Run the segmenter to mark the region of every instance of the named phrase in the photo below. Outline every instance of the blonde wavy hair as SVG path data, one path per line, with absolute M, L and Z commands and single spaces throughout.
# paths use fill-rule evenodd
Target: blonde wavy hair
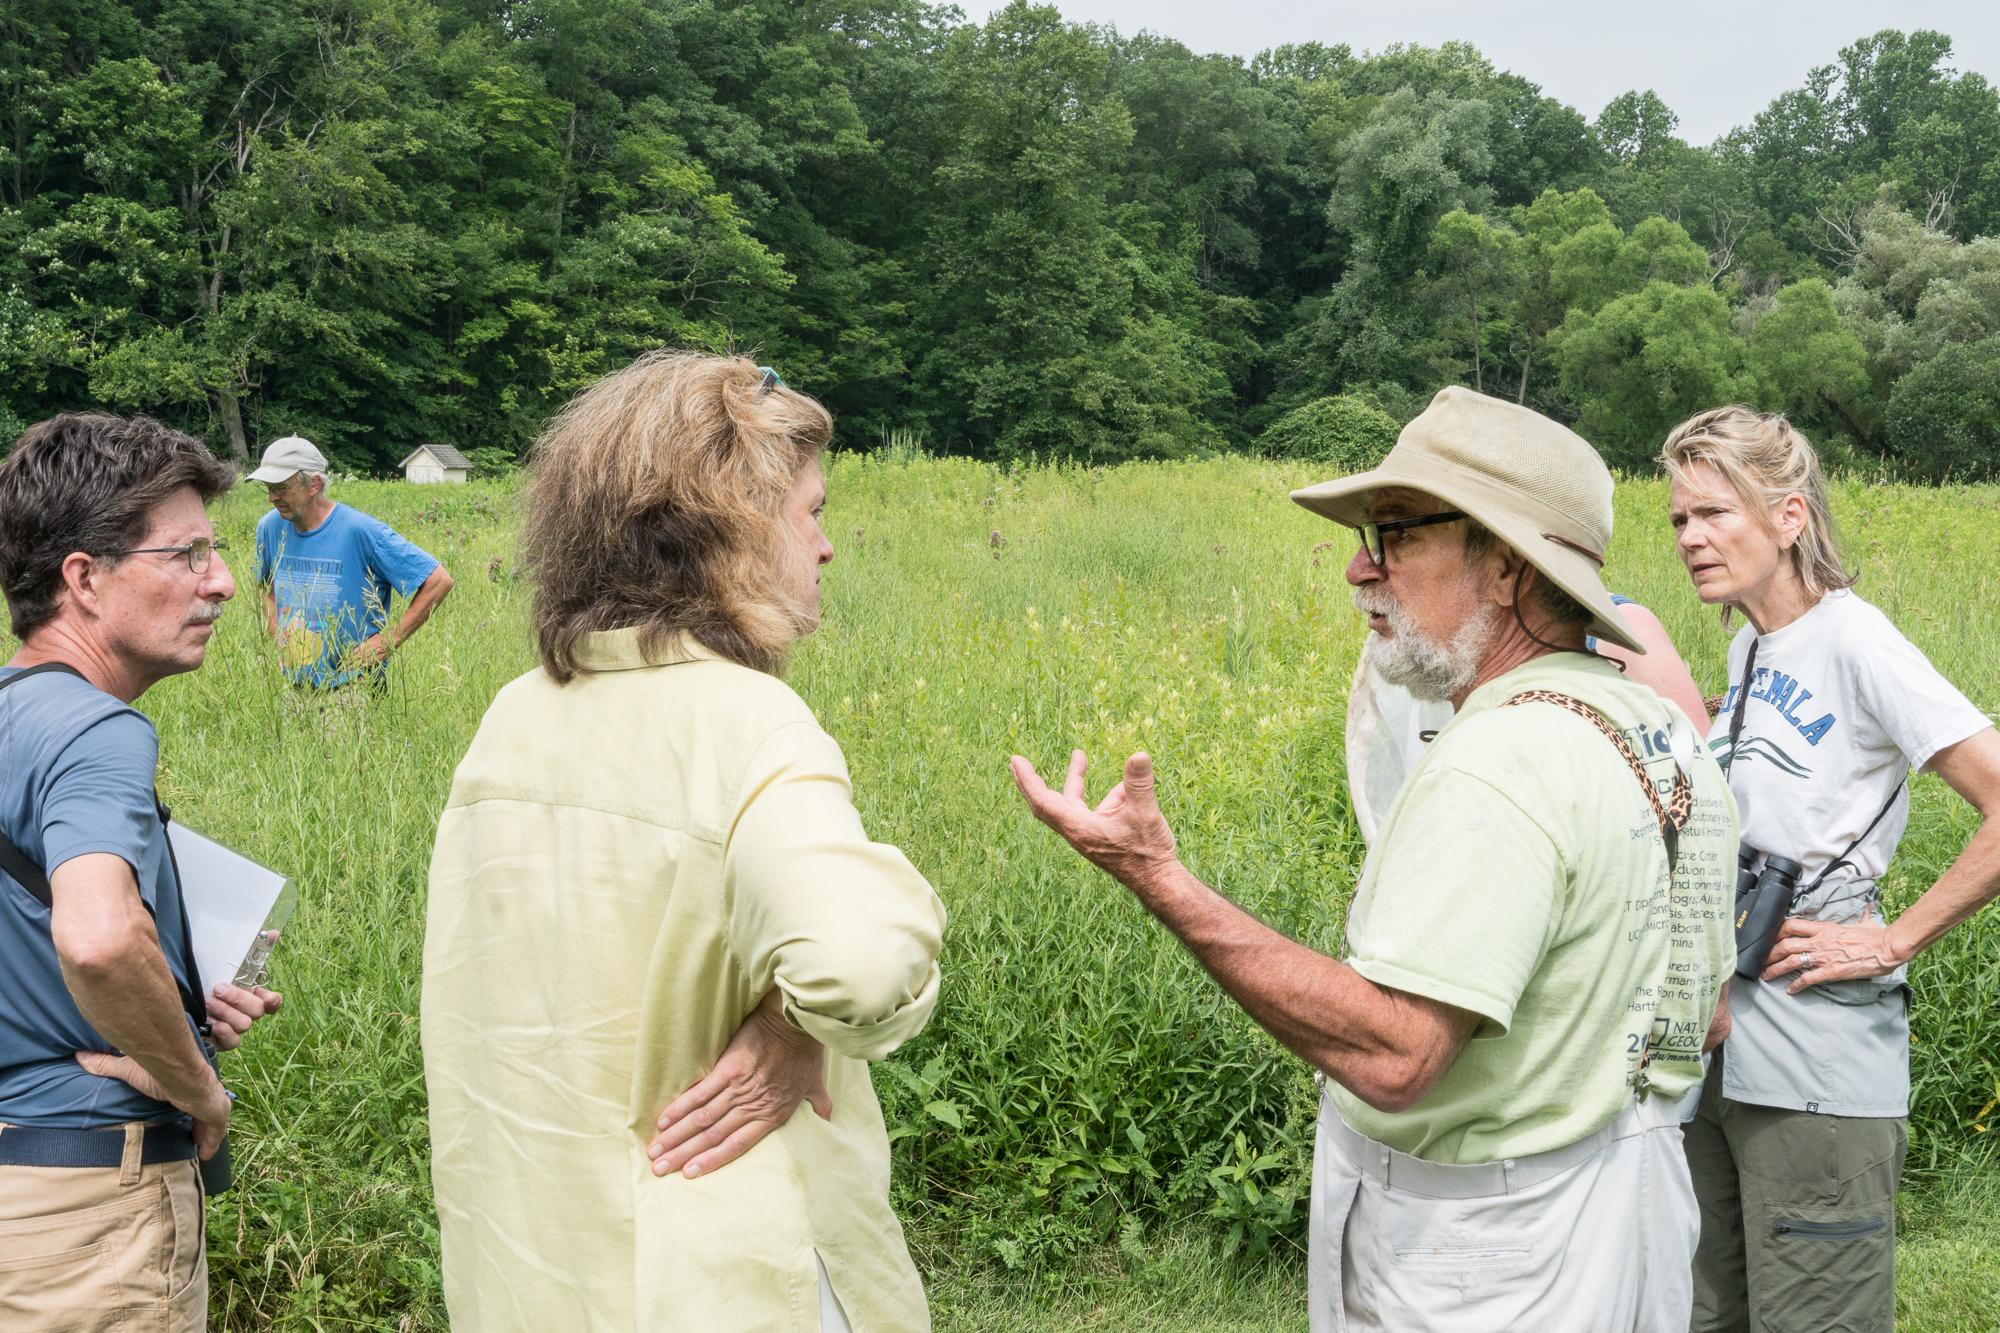
M 1805 524 L 1789 553 L 1806 592 L 1816 600 L 1828 592 L 1852 586 L 1856 577 L 1842 563 L 1839 534 L 1828 503 L 1824 475 L 1812 445 L 1782 414 L 1759 413 L 1738 404 L 1704 412 L 1679 425 L 1667 438 L 1658 460 L 1673 478 L 1691 486 L 1690 468 L 1706 462 L 1725 478 L 1760 524 L 1775 536 L 1779 530 L 1771 508 L 1791 494 L 1799 495 L 1806 505 Z M 1728 623 L 1731 608 L 1723 607 L 1723 619 Z
M 765 390 L 762 374 L 750 360 L 667 349 L 647 355 L 578 394 L 546 427 L 533 449 L 523 540 L 526 564 L 536 583 L 532 614 L 543 668 L 560 684 L 584 671 L 574 656 L 577 643 L 587 633 L 637 627 L 648 652 L 681 631 L 728 660 L 772 674 L 782 671 L 789 647 L 807 627 L 806 613 L 784 591 L 785 562 L 796 554 L 782 510 L 799 472 L 827 446 L 833 419 L 817 401 L 781 386 Z

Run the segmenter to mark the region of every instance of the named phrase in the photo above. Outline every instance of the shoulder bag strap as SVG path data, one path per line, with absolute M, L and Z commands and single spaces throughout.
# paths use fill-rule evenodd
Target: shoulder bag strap
M 1842 865 L 1853 865 L 1846 859 L 1886 816 L 1904 785 L 1900 780 L 1868 826 L 1804 888 L 1795 888 L 1790 901 L 1794 903 L 1816 890 L 1832 871 Z M 1730 747 L 1729 752 L 1732 769 L 1737 745 L 1744 722 L 1745 710 L 1753 679 L 1759 639 L 1753 636 L 1735 705 L 1729 732 Z
M 4 833 L 0 831 L 0 868 L 22 885 L 46 909 L 52 910 L 52 891 L 45 871 L 22 852 Z M 64 663 L 48 662 L 24 669 L 0 683 L 0 690 L 4 690 L 36 675 L 61 672 L 84 680 L 80 672 Z
M 1532 690 L 1516 695 L 1504 701 L 1500 707 L 1529 703 L 1549 703 L 1586 719 L 1612 742 L 1644 789 L 1658 821 L 1669 864 L 1669 902 L 1672 902 L 1674 874 L 1677 867 L 1678 836 L 1689 824 L 1692 806 L 1691 780 L 1676 760 L 1672 799 L 1663 804 L 1651 779 L 1647 777 L 1643 764 L 1624 736 L 1594 709 L 1573 697 L 1549 690 Z M 1648 1071 L 1654 1046 L 1649 1039 L 1631 1079 L 1634 1092 L 1643 1100 L 1649 1093 Z
M 1671 799 L 1663 803 L 1653 782 L 1646 774 L 1644 765 L 1623 735 L 1593 708 L 1574 697 L 1548 690 L 1532 690 L 1507 698 L 1500 707 L 1531 703 L 1548 703 L 1572 713 L 1589 722 L 1611 741 L 1642 787 L 1655 815 L 1669 858 L 1671 895 L 1671 872 L 1677 862 L 1678 836 L 1688 826 L 1692 808 L 1692 786 L 1687 774 L 1676 763 Z
M 1852 840 L 1841 853 L 1824 867 L 1811 884 L 1802 889 L 1795 889 L 1792 899 L 1793 903 L 1816 890 L 1834 869 L 1844 865 L 1855 868 L 1847 859 L 1863 840 L 1869 836 L 1891 809 L 1897 797 L 1903 789 L 1904 783 L 1900 780 L 1879 811 L 1862 833 Z
M 193 945 L 189 917 L 170 831 L 171 811 L 160 801 L 156 789 L 154 796 L 157 812 L 161 822 L 178 910 L 181 938 L 190 984 L 179 988 L 184 1009 L 193 1023 L 205 1046 L 212 1046 L 213 1036 L 211 1021 L 206 1011 L 205 994 Z
M 1733 766 L 1736 748 L 1744 722 L 1747 703 L 1754 674 L 1759 638 L 1753 635 L 1741 684 L 1738 690 L 1729 732 L 1730 749 L 1729 756 Z

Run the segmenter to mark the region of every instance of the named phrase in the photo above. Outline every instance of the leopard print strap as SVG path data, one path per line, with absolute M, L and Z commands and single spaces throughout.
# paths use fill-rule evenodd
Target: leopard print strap
M 1662 835 L 1672 852 L 1679 833 L 1685 830 L 1690 820 L 1692 805 L 1692 787 L 1687 775 L 1676 763 L 1671 800 L 1663 804 L 1653 781 L 1647 777 L 1643 764 L 1624 736 L 1610 725 L 1596 710 L 1571 696 L 1548 690 L 1532 690 L 1510 697 L 1502 703 L 1502 707 L 1528 703 L 1548 703 L 1570 712 L 1591 723 L 1613 743 L 1643 788 L 1659 823 Z

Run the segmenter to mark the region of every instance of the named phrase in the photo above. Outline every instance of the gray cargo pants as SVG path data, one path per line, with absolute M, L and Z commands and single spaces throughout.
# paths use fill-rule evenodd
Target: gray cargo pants
M 1695 1117 L 1682 1126 L 1686 1156 L 1701 1214 L 1701 1232 L 1694 1262 L 1693 1333 L 1894 1333 L 1894 1201 L 1907 1147 L 1906 1119 L 1853 1118 L 1739 1103 L 1722 1097 L 1722 1051 L 1715 1052 Z

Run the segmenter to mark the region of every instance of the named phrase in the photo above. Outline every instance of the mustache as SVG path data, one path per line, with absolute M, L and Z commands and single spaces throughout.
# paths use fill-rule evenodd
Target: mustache
M 1398 609 L 1398 601 L 1387 589 L 1372 585 L 1361 585 L 1351 589 L 1351 599 L 1356 609 L 1364 614 L 1390 616 Z
M 189 616 L 188 623 L 192 625 L 212 624 L 221 617 L 226 605 L 220 602 L 213 603 L 203 602 L 197 604 Z

